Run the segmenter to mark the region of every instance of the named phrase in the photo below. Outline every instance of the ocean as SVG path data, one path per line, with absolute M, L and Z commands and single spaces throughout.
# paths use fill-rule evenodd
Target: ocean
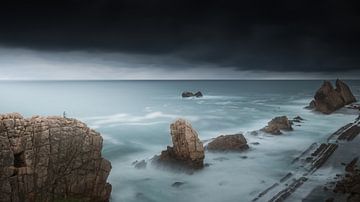
M 291 161 L 314 142 L 322 140 L 342 126 L 354 120 L 358 116 L 347 109 L 342 109 L 330 115 L 324 115 L 304 109 L 322 83 L 320 80 L 298 80 L 290 81 L 261 80 L 255 81 L 244 81 L 0 81 L 0 113 L 18 112 L 27 117 L 35 115 L 63 115 L 64 111 L 68 117 L 79 119 L 102 134 L 104 139 L 103 156 L 112 162 L 112 170 L 108 180 L 113 186 L 111 202 L 219 202 L 250 201 L 262 191 L 273 184 L 292 169 Z M 157 168 L 148 163 L 146 169 L 137 169 L 131 164 L 137 160 L 149 160 L 172 144 L 168 126 L 178 118 L 188 119 L 198 133 L 201 140 L 208 140 L 222 134 L 243 133 L 251 149 L 238 153 L 206 153 L 205 161 L 209 166 L 192 174 Z M 299 125 L 294 125 L 294 131 L 290 131 L 278 136 L 261 133 L 254 135 L 250 131 L 258 130 L 265 126 L 272 118 L 284 115 L 290 117 L 300 116 L 306 120 Z M 359 101 L 360 95 L 360 80 L 346 81 Z M 180 96 L 183 91 L 201 91 L 205 97 L 184 99 Z M 180 187 L 171 186 L 175 182 L 183 182 Z M 301 201 L 301 196 L 291 199 Z

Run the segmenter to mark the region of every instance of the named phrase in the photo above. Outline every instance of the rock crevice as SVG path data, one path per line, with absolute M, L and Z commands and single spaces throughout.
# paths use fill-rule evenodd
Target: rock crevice
M 83 123 L 74 119 L 65 118 L 53 116 L 51 117 L 44 117 L 36 116 L 29 118 L 23 118 L 20 114 L 15 113 L 11 114 L 0 115 L 0 201 L 14 202 L 23 201 L 53 201 L 59 199 L 78 199 L 82 201 L 108 201 L 111 193 L 111 185 L 106 181 L 111 169 L 111 162 L 101 157 L 102 143 L 102 138 L 99 133 L 90 129 Z

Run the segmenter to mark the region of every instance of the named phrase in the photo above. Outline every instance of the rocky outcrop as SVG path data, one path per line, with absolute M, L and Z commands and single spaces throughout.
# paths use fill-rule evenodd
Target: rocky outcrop
M 281 130 L 285 130 L 288 131 L 293 130 L 291 120 L 290 122 L 286 116 L 279 116 L 281 117 L 276 117 L 269 122 L 268 121 L 268 125 L 262 129 L 260 130 L 265 132 L 276 135 L 282 134 Z
M 360 171 L 357 166 L 356 164 L 358 160 L 358 158 L 354 158 L 350 163 L 346 165 L 345 170 L 346 170 L 346 174 L 342 179 L 337 182 L 335 187 L 333 191 L 337 193 L 347 194 L 347 198 L 346 201 L 349 202 L 356 202 L 360 201 Z
M 324 81 L 323 85 L 319 88 L 315 94 L 314 98 L 309 105 L 309 108 L 311 108 L 317 111 L 327 114 L 329 114 L 343 107 L 348 104 L 355 102 L 356 100 L 349 87 L 342 81 L 338 79 L 337 81 L 336 79 L 336 88 L 334 89 L 330 81 Z
M 182 97 L 184 98 L 193 97 L 199 97 L 197 98 L 202 97 L 203 97 L 203 94 L 199 91 L 195 93 L 186 91 L 182 93 Z
M 23 118 L 20 114 L 14 113 L 0 116 L 0 201 L 13 202 L 54 201 L 56 200 L 71 199 L 82 201 L 108 201 L 111 193 L 111 185 L 107 182 L 107 178 L 111 169 L 111 162 L 101 157 L 102 143 L 102 138 L 99 133 L 90 129 L 83 123 L 74 119 L 58 117 L 43 117 L 35 116 L 31 118 Z
M 203 143 L 199 140 L 197 132 L 193 129 L 190 123 L 183 119 L 179 119 L 170 125 L 171 133 L 173 147 L 168 146 L 167 150 L 163 150 L 158 160 L 159 162 L 172 164 L 173 163 L 180 164 L 192 169 L 198 169 L 204 167 L 203 161 L 205 156 L 204 151 Z
M 222 135 L 216 138 L 208 144 L 206 148 L 210 151 L 242 151 L 248 149 L 249 147 L 245 138 L 242 134 L 234 134 L 232 135 Z

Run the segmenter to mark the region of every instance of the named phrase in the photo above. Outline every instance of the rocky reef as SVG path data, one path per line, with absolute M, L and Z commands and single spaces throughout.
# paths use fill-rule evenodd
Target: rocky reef
M 199 140 L 197 132 L 194 130 L 189 122 L 183 119 L 179 119 L 170 125 L 172 141 L 173 143 L 173 147 L 168 146 L 166 150 L 162 151 L 161 154 L 157 160 L 157 162 L 161 163 L 170 164 L 178 164 L 193 169 L 198 169 L 203 167 L 204 165 L 203 161 L 205 156 L 204 151 L 203 143 Z
M 217 137 L 207 145 L 206 149 L 210 151 L 242 151 L 248 149 L 249 147 L 245 138 L 242 134 L 234 134 L 232 135 L 222 135 Z
M 285 116 L 278 116 L 280 117 L 276 117 L 271 120 L 266 127 L 262 128 L 261 131 L 265 131 L 264 132 L 276 135 L 278 135 L 282 134 L 281 130 L 285 130 L 288 131 L 293 130 L 292 125 L 292 121 L 291 121 Z
M 193 97 L 199 97 L 197 98 L 202 97 L 203 97 L 203 96 L 202 92 L 199 91 L 195 93 L 186 91 L 182 93 L 182 97 L 184 98 Z
M 325 81 L 315 94 L 314 99 L 310 103 L 308 107 L 309 108 L 321 112 L 325 114 L 329 114 L 343 107 L 348 104 L 355 102 L 356 100 L 350 89 L 347 84 L 346 84 L 342 81 L 338 79 L 336 81 L 336 88 L 333 87 L 330 81 Z
M 0 202 L 21 202 L 69 200 L 102 202 L 109 201 L 111 190 L 111 185 L 106 181 L 111 169 L 111 162 L 101 157 L 102 143 L 102 138 L 99 133 L 89 128 L 83 123 L 74 119 L 59 117 L 44 117 L 36 116 L 29 118 L 23 118 L 20 114 L 15 113 L 11 114 L 0 115 Z

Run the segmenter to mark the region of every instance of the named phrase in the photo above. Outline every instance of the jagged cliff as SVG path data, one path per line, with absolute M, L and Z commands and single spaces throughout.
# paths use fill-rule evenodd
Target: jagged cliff
M 317 91 L 314 97 L 314 98 L 309 105 L 309 107 L 314 109 L 317 111 L 327 114 L 329 114 L 337 110 L 346 105 L 357 101 L 356 100 L 349 87 L 342 81 L 338 79 L 336 81 L 336 88 L 333 87 L 330 81 L 325 81 L 322 85 Z
M 42 117 L 36 116 L 29 118 L 23 118 L 20 114 L 14 113 L 10 114 L 0 115 L 0 202 L 9 202 L 55 201 L 61 199 L 76 199 L 80 201 L 98 201 L 96 202 L 108 201 L 111 193 L 111 185 L 106 182 L 111 169 L 111 162 L 101 157 L 102 143 L 102 138 L 99 133 L 89 128 L 83 123 L 74 119 L 58 117 Z

